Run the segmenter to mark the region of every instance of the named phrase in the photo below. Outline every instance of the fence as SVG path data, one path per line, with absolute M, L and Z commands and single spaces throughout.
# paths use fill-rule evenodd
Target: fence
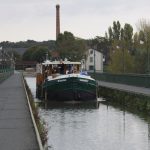
M 95 76 L 94 73 L 90 73 L 91 76 L 97 80 L 109 82 L 118 83 L 130 85 L 142 87 L 150 88 L 150 75 L 146 74 L 118 74 L 102 73 L 95 73 Z
M 0 83 L 9 77 L 14 73 L 14 69 L 10 68 L 6 68 L 4 69 L 0 69 Z

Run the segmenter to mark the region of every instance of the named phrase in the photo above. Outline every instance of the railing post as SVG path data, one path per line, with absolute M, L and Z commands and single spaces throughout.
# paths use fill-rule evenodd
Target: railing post
M 96 71 L 95 66 L 96 65 L 95 58 L 95 48 L 94 51 L 94 80 L 95 78 L 96 74 L 95 76 Z

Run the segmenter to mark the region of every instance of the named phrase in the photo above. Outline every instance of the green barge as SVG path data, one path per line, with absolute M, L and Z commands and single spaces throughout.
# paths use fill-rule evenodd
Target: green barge
M 91 101 L 97 101 L 97 84 L 95 80 L 86 74 L 82 72 L 81 71 L 81 63 L 79 62 L 73 62 L 65 60 L 66 61 L 51 61 L 47 60 L 43 63 L 37 65 L 36 87 L 36 94 L 38 98 L 44 98 L 45 100 L 52 101 L 80 101 L 84 102 Z

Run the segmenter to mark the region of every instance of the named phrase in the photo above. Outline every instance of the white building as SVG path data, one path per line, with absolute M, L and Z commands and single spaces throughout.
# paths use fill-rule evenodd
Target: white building
M 89 71 L 93 71 L 94 69 L 94 65 L 95 67 L 95 71 L 98 72 L 103 72 L 103 54 L 102 53 L 98 51 L 93 49 L 89 49 L 87 53 L 87 57 L 85 63 L 85 68 L 84 66 L 85 70 Z

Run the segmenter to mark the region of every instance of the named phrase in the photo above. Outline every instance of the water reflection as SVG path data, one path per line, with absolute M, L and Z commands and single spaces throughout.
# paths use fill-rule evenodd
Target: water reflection
M 120 110 L 111 106 L 107 105 L 101 103 L 99 109 L 92 109 L 88 108 L 84 109 L 71 108 L 67 108 L 47 109 L 48 110 L 42 109 L 41 114 L 48 124 L 49 131 L 48 136 L 48 142 L 52 149 L 57 150 L 142 150 L 149 150 L 150 147 L 149 142 L 150 141 L 149 136 L 150 131 L 149 124 L 145 120 L 138 117 L 138 116 L 125 111 L 126 110 Z
M 70 102 L 58 102 L 54 101 L 56 102 L 52 101 L 54 102 L 45 102 L 47 103 L 43 102 L 43 103 L 41 102 L 37 104 L 39 104 L 41 108 L 46 109 L 62 109 L 60 108 L 67 109 L 98 109 L 99 107 L 100 102 L 90 102 L 92 101 L 88 102 L 72 102 L 74 101 Z

